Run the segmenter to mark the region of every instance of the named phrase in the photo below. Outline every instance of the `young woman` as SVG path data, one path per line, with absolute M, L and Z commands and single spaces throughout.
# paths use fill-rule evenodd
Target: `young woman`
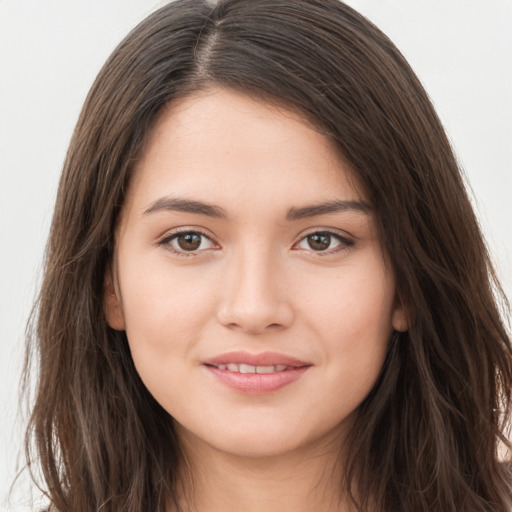
M 37 396 L 27 435 L 28 461 L 40 463 L 51 511 L 352 511 L 381 512 L 509 511 L 512 504 L 511 469 L 504 457 L 512 387 L 512 348 L 499 311 L 500 292 L 450 145 L 423 88 L 397 49 L 376 27 L 338 0 L 177 0 L 145 19 L 115 50 L 93 85 L 75 130 L 60 183 L 31 350 L 38 350 L 40 367 Z

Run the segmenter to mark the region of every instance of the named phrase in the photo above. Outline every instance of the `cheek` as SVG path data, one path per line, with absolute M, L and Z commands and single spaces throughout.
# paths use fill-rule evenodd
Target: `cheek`
M 389 340 L 392 333 L 391 321 L 394 298 L 394 286 L 392 281 L 380 267 L 362 265 L 360 273 L 355 271 L 344 273 L 343 277 L 333 279 L 321 289 L 314 289 L 304 310 L 313 313 L 308 315 L 309 321 L 322 334 L 319 338 L 324 341 L 324 352 L 326 359 L 326 376 L 334 390 L 342 386 L 344 398 L 356 404 L 364 399 L 373 386 L 379 374 L 386 355 Z
M 133 361 L 139 375 L 147 388 L 156 399 L 170 414 L 174 415 L 176 407 L 183 405 L 182 388 L 197 364 L 196 357 L 197 347 L 205 326 L 211 316 L 211 305 L 208 299 L 209 295 L 198 291 L 199 282 L 193 279 L 183 279 L 164 268 L 153 265 L 139 275 L 124 272 L 126 278 L 122 285 L 123 309 L 125 317 L 126 333 Z
M 352 342 L 363 341 L 379 343 L 382 339 L 387 340 L 392 330 L 391 326 L 394 298 L 394 284 L 387 274 L 379 268 L 364 265 L 359 269 L 355 268 L 331 279 L 323 282 L 322 286 L 309 286 L 308 298 L 303 309 L 317 326 L 324 326 L 326 331 L 344 335 L 340 339 L 352 340 Z
M 199 337 L 201 331 L 212 314 L 211 287 L 205 282 L 205 278 L 191 273 L 177 272 L 162 264 L 145 265 L 142 273 L 124 272 L 125 279 L 121 284 L 122 305 L 125 318 L 126 332 L 134 358 L 144 351 L 156 357 L 175 355 L 183 355 L 184 351 L 189 349 Z

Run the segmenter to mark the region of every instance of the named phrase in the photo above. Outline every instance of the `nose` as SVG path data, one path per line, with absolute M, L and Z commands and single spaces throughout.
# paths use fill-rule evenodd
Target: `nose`
M 253 247 L 234 258 L 227 267 L 223 277 L 222 299 L 217 312 L 218 321 L 226 327 L 243 331 L 252 334 L 258 334 L 273 330 L 285 329 L 291 325 L 294 315 L 291 301 L 280 265 L 265 251 L 255 251 Z

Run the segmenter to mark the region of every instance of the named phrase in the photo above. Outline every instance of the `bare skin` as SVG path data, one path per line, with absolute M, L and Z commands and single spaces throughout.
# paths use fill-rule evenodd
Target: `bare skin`
M 226 453 L 218 453 L 194 439 L 191 446 L 186 444 L 190 470 L 193 475 L 193 489 L 187 485 L 188 479 L 184 480 L 184 489 L 181 502 L 184 506 L 183 510 L 188 512 L 199 511 L 219 512 L 227 510 L 238 510 L 246 512 L 317 511 L 331 511 L 348 512 L 352 509 L 339 491 L 341 478 L 337 447 L 330 446 L 326 439 L 323 447 L 319 441 L 311 450 L 306 460 L 304 453 L 293 452 L 270 457 L 249 459 Z M 171 505 L 168 510 L 174 511 Z
M 183 470 L 182 501 L 184 510 L 198 512 L 351 511 L 339 492 L 345 435 L 358 407 L 372 388 L 380 372 L 392 330 L 406 330 L 406 317 L 395 296 L 394 276 L 385 262 L 371 205 L 328 138 L 314 130 L 298 115 L 225 89 L 215 88 L 174 102 L 161 115 L 146 144 L 129 189 L 117 233 L 114 272 L 106 275 L 105 303 L 109 324 L 126 332 L 135 366 L 149 391 L 174 419 L 190 470 Z

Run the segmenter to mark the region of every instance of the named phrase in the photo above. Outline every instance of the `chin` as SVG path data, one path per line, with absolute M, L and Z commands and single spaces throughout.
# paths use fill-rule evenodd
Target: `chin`
M 209 431 L 193 432 L 180 425 L 177 430 L 179 436 L 187 446 L 197 448 L 201 445 L 230 456 L 252 459 L 268 459 L 314 452 L 325 453 L 325 450 L 331 451 L 338 450 L 343 443 L 342 439 L 346 426 L 345 422 L 328 429 L 317 426 L 298 425 L 295 431 L 290 429 L 290 424 L 275 423 L 271 422 L 259 423 L 253 421 L 242 424 L 234 422 L 228 425 L 223 424 L 215 426 L 210 425 Z

